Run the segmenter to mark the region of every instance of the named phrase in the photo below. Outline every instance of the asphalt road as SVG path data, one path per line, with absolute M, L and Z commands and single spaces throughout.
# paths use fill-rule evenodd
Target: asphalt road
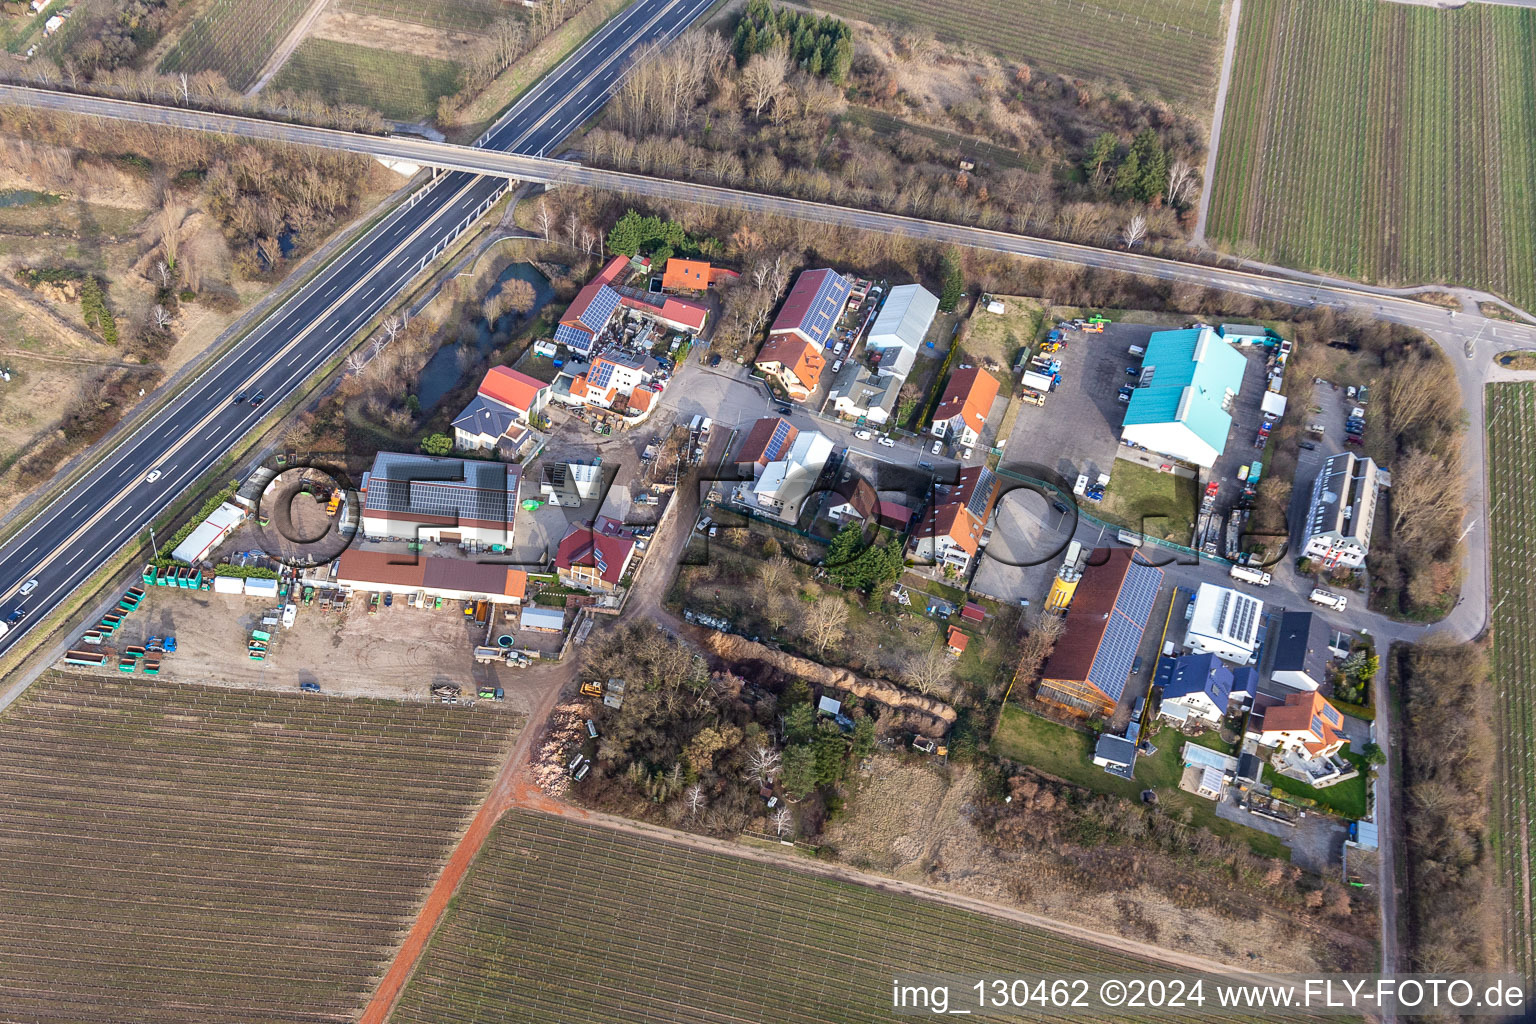
M 373 319 L 430 259 L 479 216 L 510 184 L 506 177 L 452 171 L 441 175 L 380 222 L 228 353 L 196 379 L 176 400 L 141 426 L 84 479 L 37 513 L 0 551 L 0 609 L 5 619 L 22 612 L 0 641 L 2 654 L 223 456 L 236 441 Z M 638 0 L 598 32 L 507 112 L 475 145 L 520 154 L 545 154 L 605 103 L 638 48 L 675 37 L 711 4 L 712 0 Z M 260 407 L 234 401 L 235 395 L 260 391 L 266 396 Z M 28 580 L 37 580 L 36 588 L 23 598 L 18 590 Z

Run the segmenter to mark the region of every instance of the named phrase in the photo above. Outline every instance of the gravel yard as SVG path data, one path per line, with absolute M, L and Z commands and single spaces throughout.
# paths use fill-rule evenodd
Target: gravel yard
M 411 609 L 400 600 L 370 616 L 362 599 L 355 598 L 344 612 L 319 612 L 318 605 L 300 606 L 294 627 L 261 627 L 260 620 L 269 606 L 259 599 L 153 587 L 139 610 L 128 616 L 116 638 L 118 647 L 142 643 L 147 636 L 176 636 L 177 651 L 162 657 L 161 680 L 289 691 L 302 682 L 318 682 L 325 693 L 426 701 L 434 683 L 455 683 L 470 697 L 481 683 L 505 688 L 505 707 L 525 714 L 535 705 L 538 694 L 565 674 L 558 666 L 538 666 L 523 670 L 474 663 L 472 651 L 484 636 L 484 627 L 466 620 L 456 602 L 439 610 Z M 274 636 L 271 651 L 265 661 L 250 661 L 245 648 L 251 629 L 264 628 Z

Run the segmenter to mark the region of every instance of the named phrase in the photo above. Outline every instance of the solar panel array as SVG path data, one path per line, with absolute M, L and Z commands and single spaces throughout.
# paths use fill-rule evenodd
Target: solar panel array
M 1260 603 L 1252 597 L 1228 591 L 1227 596 L 1234 600 L 1230 618 L 1228 620 L 1225 597 L 1221 618 L 1226 624 L 1226 632 L 1231 636 L 1245 643 L 1252 643 L 1258 624 L 1258 617 L 1257 613 Z
M 795 429 L 788 420 L 780 419 L 775 426 L 773 433 L 765 449 L 765 455 L 769 461 L 775 461 L 779 459 L 787 439 Z
M 584 354 L 588 352 L 594 339 L 592 334 L 580 328 L 565 324 L 559 324 L 556 329 L 554 339 L 557 344 L 562 344 L 575 351 Z
M 365 511 L 386 512 L 510 523 L 515 515 L 519 474 L 500 463 L 468 463 L 457 460 L 407 456 L 396 453 L 381 453 L 376 459 L 367 488 Z
M 620 304 L 620 294 L 612 288 L 605 285 L 599 289 L 586 308 L 578 315 L 578 319 L 594 333 L 602 331 Z
M 832 334 L 837 318 L 846 303 L 851 292 L 851 284 L 841 275 L 834 272 L 824 275 L 801 326 L 811 337 L 816 339 L 826 348 L 833 348 L 834 340 Z
M 987 505 L 995 485 L 994 473 L 990 468 L 982 467 L 976 485 L 971 492 L 967 505 L 968 510 L 979 520 L 985 522 L 987 510 Z
M 1118 700 L 1123 691 L 1161 582 L 1161 569 L 1132 561 L 1113 608 L 1097 653 L 1088 674 L 1089 680 L 1111 699 Z
M 601 389 L 606 389 L 610 384 L 615 367 L 612 363 L 604 359 L 600 359 L 593 364 L 587 375 L 589 385 Z

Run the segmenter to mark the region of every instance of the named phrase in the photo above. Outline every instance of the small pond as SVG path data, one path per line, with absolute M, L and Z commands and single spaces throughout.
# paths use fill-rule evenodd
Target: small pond
M 536 317 L 553 296 L 551 284 L 529 263 L 514 263 L 499 275 L 494 286 L 486 290 L 486 299 L 493 295 L 507 282 L 514 279 L 526 281 L 533 287 L 535 295 L 534 306 L 525 314 L 509 313 L 501 317 L 493 324 L 477 317 L 475 322 L 476 334 L 473 346 L 474 358 L 461 358 L 461 352 L 472 347 L 451 342 L 444 345 L 432 356 L 421 373 L 416 392 L 422 411 L 429 412 L 452 390 L 461 382 L 467 367 L 474 366 L 500 344 L 505 344 L 515 331 Z

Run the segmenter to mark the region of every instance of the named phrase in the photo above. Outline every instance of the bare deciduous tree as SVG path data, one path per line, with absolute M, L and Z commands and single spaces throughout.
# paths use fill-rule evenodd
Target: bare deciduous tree
M 1131 218 L 1122 232 L 1122 239 L 1126 248 L 1131 249 L 1145 239 L 1147 231 L 1147 222 L 1145 216 L 1138 213 Z
M 535 220 L 545 240 L 551 240 L 551 232 L 556 220 L 550 201 L 546 198 L 540 200 L 535 210 Z
M 807 612 L 805 623 L 805 635 L 816 645 L 818 652 L 824 652 L 827 647 L 841 639 L 846 633 L 849 611 L 846 602 L 840 597 L 827 596 L 817 600 Z
M 782 761 L 780 752 L 770 747 L 758 746 L 748 755 L 747 766 L 752 777 L 760 785 L 766 784 L 778 771 Z
M 793 819 L 788 807 L 781 807 L 774 816 L 773 823 L 776 833 L 781 838 L 792 831 Z
M 697 816 L 703 809 L 706 803 L 704 791 L 702 785 L 695 782 L 686 792 L 685 797 L 690 815 Z
M 157 329 L 162 331 L 168 329 L 173 320 L 172 314 L 162 305 L 157 303 L 153 307 L 151 313 L 154 324 Z
M 928 696 L 941 689 L 944 683 L 951 676 L 954 661 L 946 649 L 934 643 L 926 649 L 921 655 L 908 661 L 905 671 L 906 680 L 919 692 Z
M 762 592 L 769 593 L 781 590 L 785 584 L 794 578 L 793 565 L 790 559 L 782 555 L 778 555 L 764 561 L 758 568 L 758 576 Z
M 1194 167 L 1187 161 L 1181 158 L 1172 160 L 1169 166 L 1166 190 L 1166 198 L 1169 205 L 1175 205 L 1187 200 L 1194 200 L 1198 185 L 1198 180 Z
M 761 117 L 764 108 L 775 101 L 783 89 L 785 81 L 791 69 L 791 63 L 786 47 L 778 46 L 768 52 L 754 55 L 748 62 L 741 75 L 741 79 L 747 104 L 752 107 L 754 117 Z

